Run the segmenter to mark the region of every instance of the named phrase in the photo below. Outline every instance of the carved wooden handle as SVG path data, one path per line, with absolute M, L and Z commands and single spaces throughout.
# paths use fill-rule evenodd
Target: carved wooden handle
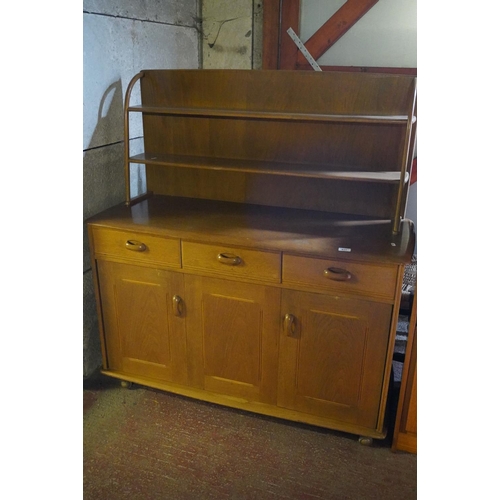
M 284 327 L 285 331 L 289 337 L 294 337 L 295 339 L 298 335 L 298 323 L 296 317 L 292 314 L 287 313 L 284 318 Z
M 340 268 L 332 267 L 328 267 L 330 268 L 325 269 L 323 273 L 324 276 L 329 279 L 336 281 L 349 281 L 352 277 L 351 273 L 344 269 Z
M 173 307 L 174 315 L 180 317 L 183 315 L 183 301 L 181 297 L 177 295 L 174 295 L 172 299 L 173 301 Z
M 145 244 L 137 240 L 127 240 L 125 245 L 127 249 L 134 251 L 141 252 L 142 252 L 146 251 L 147 247 Z
M 235 266 L 241 264 L 242 261 L 240 257 L 234 254 L 224 253 L 220 253 L 217 258 L 219 262 L 223 264 Z

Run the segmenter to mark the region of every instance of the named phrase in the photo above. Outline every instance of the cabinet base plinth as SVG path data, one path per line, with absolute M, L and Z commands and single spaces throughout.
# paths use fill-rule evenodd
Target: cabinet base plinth
M 166 392 L 219 405 L 294 422 L 301 423 L 362 436 L 365 439 L 384 439 L 388 433 L 385 427 L 381 430 L 368 428 L 347 423 L 333 419 L 308 414 L 272 405 L 247 400 L 240 398 L 219 394 L 199 389 L 143 377 L 131 376 L 122 372 L 106 370 L 101 370 L 102 374 L 119 379 L 123 382 L 135 383 L 147 387 L 162 390 Z

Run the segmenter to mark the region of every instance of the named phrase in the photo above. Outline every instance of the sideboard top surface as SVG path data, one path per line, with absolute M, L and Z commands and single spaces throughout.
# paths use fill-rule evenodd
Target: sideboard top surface
M 415 243 L 414 224 L 405 218 L 401 223 L 401 230 L 397 235 L 392 232 L 391 221 L 305 210 L 166 196 L 157 195 L 129 207 L 122 204 L 110 208 L 91 218 L 87 222 L 92 225 L 197 241 L 254 248 L 327 258 L 385 263 L 403 263 L 410 262 Z

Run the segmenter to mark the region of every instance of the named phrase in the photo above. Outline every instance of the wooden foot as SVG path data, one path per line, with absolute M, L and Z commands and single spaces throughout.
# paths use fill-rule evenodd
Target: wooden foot
M 372 446 L 373 442 L 373 438 L 364 436 L 360 436 L 358 440 L 359 443 L 365 446 Z
M 132 383 L 127 381 L 122 380 L 121 383 L 121 387 L 124 388 L 130 389 L 132 387 Z

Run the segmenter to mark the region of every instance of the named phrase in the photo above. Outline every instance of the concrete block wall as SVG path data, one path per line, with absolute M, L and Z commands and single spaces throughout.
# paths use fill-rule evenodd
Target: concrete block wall
M 204 69 L 261 69 L 262 63 L 262 50 L 263 0 L 202 0 L 202 64 Z
M 131 78 L 142 69 L 167 68 L 200 68 L 201 62 L 199 23 L 201 1 L 195 0 L 84 0 L 83 7 L 83 194 L 84 201 L 83 212 L 84 220 L 104 209 L 125 200 L 123 165 L 123 102 L 126 88 Z M 83 346 L 83 376 L 88 376 L 101 365 L 101 356 L 86 227 L 84 223 L 83 232 L 84 319 Z M 142 129 L 139 115 L 132 117 L 130 125 L 131 155 L 142 148 Z M 134 166 L 131 172 L 133 194 L 139 194 L 145 191 L 145 181 L 142 166 Z M 137 88 L 131 99 L 137 99 Z

